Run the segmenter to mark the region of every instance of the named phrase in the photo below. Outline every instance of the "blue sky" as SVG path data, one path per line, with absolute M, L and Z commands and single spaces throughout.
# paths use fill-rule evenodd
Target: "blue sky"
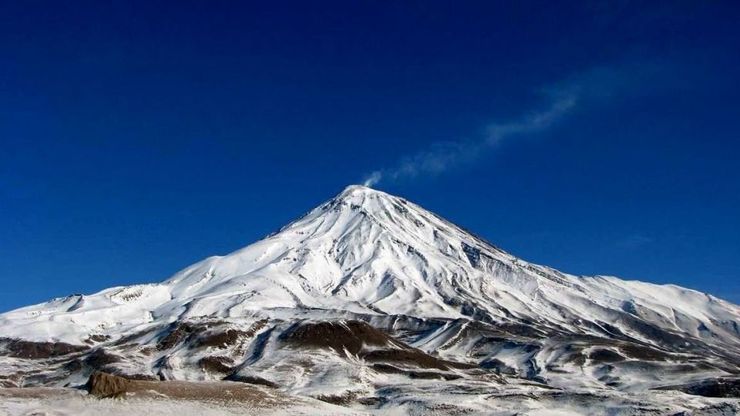
M 0 12 L 0 311 L 73 293 L 89 293 L 114 285 L 160 281 L 196 260 L 246 246 L 337 193 L 348 184 L 379 179 L 375 187 L 407 198 L 481 235 L 519 257 L 578 274 L 608 274 L 660 283 L 673 282 L 740 303 L 740 98 L 739 9 L 736 2 L 292 2 L 27 2 L 3 2 Z

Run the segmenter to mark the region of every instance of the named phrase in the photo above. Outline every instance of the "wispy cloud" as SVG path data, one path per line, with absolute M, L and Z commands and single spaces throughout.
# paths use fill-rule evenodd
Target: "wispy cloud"
M 364 181 L 364 186 L 372 186 L 383 180 L 397 180 L 401 178 L 412 178 L 424 175 L 436 175 L 444 172 L 452 167 L 472 162 L 485 150 L 496 147 L 507 140 L 520 136 L 536 133 L 546 129 L 563 117 L 575 106 L 578 98 L 578 90 L 571 88 L 551 88 L 545 92 L 549 99 L 548 104 L 545 109 L 528 113 L 517 119 L 491 123 L 484 130 L 484 134 L 474 140 L 441 142 L 435 142 L 426 149 L 404 158 L 393 167 L 374 171 L 367 175 Z
M 643 63 L 642 65 L 623 65 L 612 67 L 597 67 L 581 72 L 540 90 L 543 100 L 542 108 L 534 110 L 512 119 L 492 122 L 483 129 L 483 133 L 473 139 L 453 141 L 436 142 L 414 154 L 404 157 L 394 165 L 374 171 L 365 176 L 363 183 L 367 186 L 373 186 L 382 181 L 395 181 L 401 179 L 412 179 L 416 177 L 438 175 L 452 168 L 473 162 L 486 152 L 496 148 L 505 142 L 532 135 L 545 131 L 570 114 L 578 106 L 586 102 L 590 104 L 600 100 L 612 99 L 619 95 L 629 94 L 637 84 L 647 89 L 657 72 L 657 66 Z

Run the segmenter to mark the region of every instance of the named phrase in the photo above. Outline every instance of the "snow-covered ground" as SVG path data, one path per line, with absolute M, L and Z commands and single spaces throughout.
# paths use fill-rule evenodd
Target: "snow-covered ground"
M 345 416 L 365 414 L 348 409 L 319 402 L 277 406 L 270 408 L 237 402 L 229 403 L 210 401 L 186 400 L 174 400 L 163 397 L 157 398 L 99 399 L 71 389 L 53 389 L 39 394 L 14 396 L 0 393 L 0 415 L 15 416 L 33 415 L 38 416 L 129 416 L 136 415 L 159 416 L 226 416 L 230 415 L 249 416 L 274 416 L 290 414 L 296 416 L 312 415 Z
M 616 394 L 588 395 L 583 392 L 566 395 L 562 397 L 542 396 L 533 391 L 522 390 L 496 396 L 484 396 L 462 397 L 442 393 L 431 405 L 425 396 L 412 397 L 391 408 L 377 409 L 353 409 L 316 402 L 269 408 L 241 403 L 226 403 L 209 401 L 177 400 L 156 398 L 99 399 L 68 389 L 57 389 L 53 392 L 35 397 L 11 397 L 0 395 L 0 415 L 7 416 L 97 416 L 101 415 L 116 416 L 146 415 L 151 416 L 221 416 L 236 415 L 243 416 L 322 415 L 329 416 L 418 415 L 440 415 L 455 414 L 505 416 L 522 415 L 538 416 L 621 415 L 674 415 L 729 416 L 739 414 L 740 402 L 688 396 L 673 392 L 661 393 L 658 397 L 641 395 L 627 396 Z M 458 403 L 456 407 L 449 406 L 451 402 Z

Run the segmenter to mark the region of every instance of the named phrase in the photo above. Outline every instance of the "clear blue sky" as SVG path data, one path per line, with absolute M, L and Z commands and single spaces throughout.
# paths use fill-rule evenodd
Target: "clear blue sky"
M 159 281 L 205 256 L 226 253 L 255 241 L 374 171 L 382 173 L 377 188 L 406 197 L 477 233 L 518 256 L 576 274 L 606 274 L 661 283 L 673 282 L 740 303 L 740 35 L 738 2 L 532 2 L 345 2 L 114 2 L 5 1 L 0 12 L 0 311 L 73 293 L 89 293 L 114 285 Z

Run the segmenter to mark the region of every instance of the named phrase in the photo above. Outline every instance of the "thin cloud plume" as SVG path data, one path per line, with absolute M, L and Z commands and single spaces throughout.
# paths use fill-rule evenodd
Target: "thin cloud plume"
M 547 91 L 550 98 L 549 105 L 543 110 L 532 112 L 517 119 L 501 122 L 492 123 L 486 127 L 482 136 L 474 140 L 442 142 L 433 143 L 429 148 L 404 158 L 394 167 L 374 171 L 367 175 L 362 183 L 366 186 L 373 186 L 384 180 L 395 181 L 403 178 L 410 179 L 421 176 L 438 175 L 453 167 L 473 162 L 482 152 L 498 146 L 506 141 L 517 137 L 536 133 L 546 129 L 566 115 L 576 104 L 578 96 L 577 89 L 573 88 L 564 89 L 560 88 Z

